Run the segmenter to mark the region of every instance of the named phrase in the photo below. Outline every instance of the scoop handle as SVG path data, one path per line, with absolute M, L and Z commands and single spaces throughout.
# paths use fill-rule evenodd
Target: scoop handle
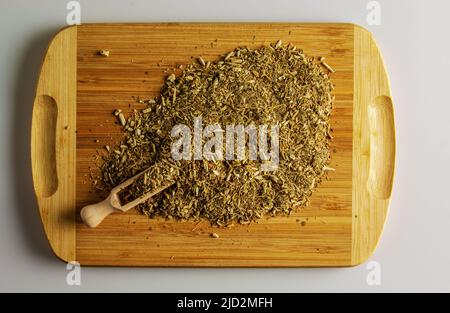
M 110 196 L 108 198 L 98 203 L 89 205 L 83 207 L 80 213 L 81 217 L 83 221 L 88 227 L 93 228 L 97 227 L 107 216 L 115 212 L 119 211 L 112 206 Z

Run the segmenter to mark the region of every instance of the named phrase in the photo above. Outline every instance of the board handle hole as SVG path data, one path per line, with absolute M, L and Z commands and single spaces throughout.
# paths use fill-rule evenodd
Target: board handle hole
M 391 98 L 383 95 L 375 98 L 368 108 L 368 116 L 370 131 L 370 164 L 368 182 L 367 186 L 370 193 L 380 199 L 386 199 L 391 196 L 393 181 L 395 162 L 395 133 L 393 104 Z
M 53 97 L 46 95 L 41 95 L 36 98 L 33 113 L 32 152 L 34 155 L 34 160 L 40 160 L 33 163 L 33 176 L 36 193 L 39 197 L 50 197 L 57 191 L 58 185 L 58 181 L 56 159 L 56 135 L 58 110 L 56 102 Z

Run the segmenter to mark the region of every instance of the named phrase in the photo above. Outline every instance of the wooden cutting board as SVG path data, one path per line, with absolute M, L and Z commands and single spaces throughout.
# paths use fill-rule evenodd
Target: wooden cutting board
M 59 258 L 65 261 L 77 261 L 84 265 L 141 266 L 261 267 L 298 267 L 353 266 L 366 261 L 376 247 L 386 220 L 394 173 L 395 143 L 393 108 L 388 77 L 379 51 L 370 33 L 362 28 L 351 24 L 223 23 L 214 24 L 204 23 L 191 24 L 170 23 L 166 24 L 87 24 L 63 29 L 52 40 L 44 60 L 38 84 L 33 113 L 31 152 L 34 184 L 43 225 L 52 249 Z M 126 113 L 139 106 L 131 97 L 138 96 L 147 98 L 158 94 L 167 70 L 191 62 L 193 57 L 201 56 L 206 60 L 213 60 L 238 46 L 256 47 L 280 40 L 286 43 L 291 42 L 310 56 L 323 56 L 336 71 L 332 76 L 336 99 L 331 119 L 333 134 L 331 167 L 336 168 L 313 194 L 310 206 L 287 217 L 264 219 L 259 222 L 225 229 L 211 227 L 208 223 L 180 222 L 150 219 L 134 211 L 111 215 L 97 229 L 89 229 L 80 222 L 79 211 L 85 205 L 100 200 L 98 194 L 92 191 L 88 176 L 90 167 L 95 167 L 94 157 L 106 144 L 113 145 L 121 138 L 121 128 L 114 124 L 113 109 L 120 108 Z M 101 49 L 110 50 L 110 57 L 102 57 L 96 54 Z M 220 235 L 218 239 L 209 237 L 212 231 Z

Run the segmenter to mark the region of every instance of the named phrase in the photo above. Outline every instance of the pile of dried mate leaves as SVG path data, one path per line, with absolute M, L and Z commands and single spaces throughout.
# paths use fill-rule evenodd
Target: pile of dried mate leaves
M 143 100 L 147 106 L 145 110 L 135 110 L 126 120 L 121 112 L 115 112 L 122 122 L 125 135 L 120 145 L 114 149 L 109 148 L 101 166 L 101 177 L 97 178 L 99 187 L 106 191 L 150 166 L 152 175 L 143 177 L 131 189 L 123 191 L 125 201 L 134 199 L 166 180 L 174 180 L 174 184 L 152 199 L 139 206 L 139 210 L 150 217 L 161 217 L 180 220 L 205 219 L 215 225 L 228 226 L 233 223 L 247 224 L 264 216 L 287 215 L 295 208 L 307 205 L 313 189 L 319 184 L 324 173 L 328 170 L 330 133 L 329 117 L 332 109 L 333 98 L 332 94 L 333 86 L 325 70 L 312 58 L 308 57 L 291 45 L 283 45 L 279 42 L 257 49 L 237 48 L 216 62 L 206 62 L 201 58 L 186 67 L 178 77 L 173 74 L 169 76 L 161 90 L 161 95 L 155 99 Z M 218 123 L 219 125 L 240 124 L 247 125 L 276 124 L 280 125 L 280 158 L 278 171 L 260 172 L 260 161 L 245 160 L 241 161 L 173 161 L 170 152 L 173 139 L 170 135 L 172 127 L 178 124 L 193 125 L 193 117 L 201 116 L 205 125 Z

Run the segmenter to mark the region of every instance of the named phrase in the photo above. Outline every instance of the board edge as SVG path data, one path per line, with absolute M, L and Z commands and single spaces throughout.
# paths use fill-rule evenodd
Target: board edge
M 352 254 L 350 266 L 357 266 L 367 261 L 375 251 L 380 241 L 387 219 L 393 186 L 396 147 L 395 138 L 395 122 L 390 83 L 383 58 L 373 35 L 366 29 L 354 23 L 354 68 L 353 131 L 352 217 Z M 381 158 L 376 155 L 382 153 Z
M 40 216 L 49 245 L 57 258 L 64 262 L 76 261 L 75 200 L 76 192 L 76 104 L 77 26 L 68 26 L 58 31 L 50 42 L 42 62 L 36 89 L 33 107 L 31 133 L 31 160 L 34 192 L 36 197 Z M 55 142 L 49 144 L 39 130 L 45 129 L 45 125 L 39 125 L 47 119 L 48 103 L 55 103 L 56 109 L 54 135 Z M 54 146 L 55 164 L 44 165 L 49 161 L 41 158 L 45 155 L 42 146 Z M 54 189 L 47 190 L 42 185 L 50 180 L 56 181 Z M 47 177 L 49 166 L 56 168 L 56 177 Z

